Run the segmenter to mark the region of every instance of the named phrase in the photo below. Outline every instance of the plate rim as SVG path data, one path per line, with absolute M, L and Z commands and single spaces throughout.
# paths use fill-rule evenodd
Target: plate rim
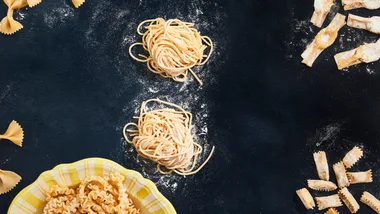
M 167 210 L 168 208 L 169 213 L 176 213 L 176 211 L 174 207 L 168 199 L 159 191 L 157 187 L 152 181 L 147 178 L 143 177 L 140 173 L 134 170 L 128 169 L 117 163 L 111 160 L 105 158 L 97 157 L 93 157 L 89 158 L 85 158 L 74 162 L 68 163 L 64 163 L 56 165 L 56 166 L 49 170 L 44 171 L 30 184 L 22 189 L 13 199 L 11 203 L 8 208 L 7 214 L 12 214 L 10 213 L 10 209 L 15 203 L 16 199 L 29 190 L 39 179 L 43 178 L 44 175 L 50 173 L 50 172 L 62 167 L 77 164 L 81 162 L 95 160 L 108 162 L 112 164 L 112 165 L 116 165 L 127 171 L 127 172 L 135 175 L 140 179 L 144 180 L 146 182 L 146 186 L 150 189 L 157 195 L 157 199 L 167 205 Z

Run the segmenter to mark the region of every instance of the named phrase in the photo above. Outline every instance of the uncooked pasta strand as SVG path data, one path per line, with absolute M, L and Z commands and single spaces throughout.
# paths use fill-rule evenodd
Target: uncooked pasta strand
M 137 123 L 129 123 L 124 126 L 123 135 L 127 142 L 133 144 L 138 153 L 143 157 L 151 160 L 157 163 L 157 170 L 163 174 L 169 174 L 173 172 L 182 175 L 191 175 L 196 173 L 203 168 L 210 159 L 214 151 L 213 146 L 209 155 L 205 161 L 196 169 L 195 168 L 199 154 L 204 150 L 200 145 L 194 142 L 191 132 L 192 124 L 192 114 L 186 111 L 178 105 L 157 99 L 151 99 L 142 103 Z M 152 102 L 172 108 L 164 108 L 152 110 L 148 110 L 147 105 Z M 162 167 L 168 169 L 163 171 Z M 128 127 L 134 127 L 134 129 Z
M 192 69 L 194 66 L 203 65 L 208 61 L 213 51 L 213 41 L 207 36 L 201 36 L 199 32 L 195 29 L 193 23 L 185 22 L 175 19 L 170 19 L 166 21 L 161 18 L 146 20 L 140 23 L 137 29 L 137 33 L 142 37 L 142 42 L 133 43 L 129 48 L 129 53 L 132 58 L 137 61 L 147 63 L 148 69 L 152 72 L 160 75 L 165 78 L 171 78 L 178 82 L 182 82 L 186 81 L 188 70 L 202 86 L 202 82 Z M 150 55 L 139 54 L 136 56 L 132 53 L 132 49 L 136 46 L 142 46 Z M 148 25 L 145 28 L 146 32 L 140 32 L 144 25 Z M 208 54 L 204 54 L 204 52 L 208 47 L 210 48 Z

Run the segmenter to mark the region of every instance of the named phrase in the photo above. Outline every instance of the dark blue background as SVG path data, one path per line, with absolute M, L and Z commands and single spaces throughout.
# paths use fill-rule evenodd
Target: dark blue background
M 22 22 L 24 29 L 12 36 L 0 36 L 0 130 L 4 130 L 12 119 L 17 120 L 25 130 L 24 146 L 19 148 L 9 142 L 1 141 L 0 158 L 0 169 L 14 170 L 23 177 L 22 182 L 10 193 L 0 196 L 0 213 L 5 213 L 11 201 L 20 190 L 35 180 L 41 172 L 53 168 L 56 164 L 72 162 L 88 157 L 102 157 L 111 159 L 131 169 L 139 170 L 141 166 L 137 163 L 126 161 L 121 140 L 121 131 L 114 127 L 120 127 L 130 119 L 134 112 L 123 112 L 122 108 L 132 102 L 134 98 L 145 90 L 139 83 L 138 78 L 146 78 L 152 81 L 165 81 L 147 72 L 145 65 L 134 62 L 121 44 L 124 36 L 136 32 L 124 30 L 132 23 L 134 29 L 140 21 L 154 17 L 176 18 L 179 12 L 185 16 L 193 12 L 188 5 L 193 4 L 202 9 L 201 19 L 213 24 L 202 29 L 202 33 L 214 39 L 219 56 L 211 59 L 206 66 L 211 73 L 203 79 L 205 86 L 201 89 L 193 82 L 188 86 L 194 94 L 202 91 L 211 107 L 209 123 L 213 126 L 208 132 L 207 140 L 217 147 L 213 158 L 198 174 L 182 179 L 179 185 L 180 191 L 173 192 L 161 187 L 160 191 L 171 201 L 179 213 L 306 213 L 295 194 L 295 190 L 304 187 L 308 178 L 317 178 L 311 153 L 318 150 L 326 150 L 330 164 L 341 159 L 345 153 L 355 145 L 364 146 L 365 157 L 353 170 L 365 170 L 372 167 L 374 174 L 374 183 L 354 186 L 350 189 L 358 200 L 363 190 L 368 190 L 380 198 L 379 149 L 380 134 L 379 130 L 380 78 L 376 71 L 380 66 L 378 62 L 368 65 L 376 72 L 372 74 L 366 73 L 366 64 L 350 68 L 348 72 L 338 71 L 332 58 L 337 49 L 341 51 L 348 49 L 331 48 L 321 54 L 311 70 L 302 65 L 300 55 L 305 47 L 301 39 L 311 41 L 315 34 L 296 30 L 297 20 L 309 20 L 313 11 L 313 1 L 295 0 L 264 0 L 260 1 L 228 0 L 213 1 L 199 0 L 188 1 L 176 0 L 129 1 L 115 0 L 89 0 L 80 8 L 71 11 L 71 16 L 63 21 L 59 20 L 49 27 L 46 23 L 46 13 L 55 14 L 54 9 L 71 2 L 59 0 L 52 1 L 46 0 L 33 9 L 21 10 L 28 15 Z M 316 145 L 330 129 L 323 129 L 332 123 L 335 128 L 320 147 Z M 120 9 L 129 9 L 121 21 L 116 19 L 114 13 Z M 378 11 L 355 10 L 355 14 L 363 15 L 378 14 Z M 346 45 L 352 49 L 364 41 L 356 41 Z M 372 213 L 362 203 L 360 213 Z M 362 36 L 372 40 L 377 37 L 365 32 Z M 92 26 L 91 36 L 94 40 L 88 41 L 88 26 Z M 0 10 L 5 16 L 7 8 L 1 3 Z M 351 33 L 346 25 L 340 32 Z M 120 67 L 128 81 L 120 77 Z M 314 32 L 318 32 L 317 28 L 306 22 Z M 347 208 L 341 207 L 340 212 L 348 214 Z M 216 12 L 225 15 L 217 20 Z M 174 92 L 167 91 L 169 96 L 175 96 Z M 338 41 L 333 46 L 338 47 L 342 43 Z M 101 12 L 97 9 L 102 3 Z

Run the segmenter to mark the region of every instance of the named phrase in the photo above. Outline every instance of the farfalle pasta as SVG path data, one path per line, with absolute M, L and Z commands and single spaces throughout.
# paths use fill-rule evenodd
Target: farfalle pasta
M 119 174 L 111 174 L 105 177 L 95 176 L 90 176 L 79 185 L 76 189 L 65 187 L 54 186 L 51 188 L 47 198 L 47 203 L 43 211 L 43 214 L 68 214 L 87 213 L 110 214 L 117 214 L 121 213 L 126 214 L 137 214 L 141 211 L 135 207 L 133 202 L 126 192 L 126 187 L 122 184 L 125 178 Z
M 11 171 L 1 170 L 0 170 L 0 195 L 4 194 L 12 190 L 21 180 L 21 176 Z
M 8 128 L 4 134 L 0 135 L 0 139 L 5 139 L 9 140 L 15 144 L 21 147 L 22 147 L 23 137 L 24 139 L 24 134 L 23 130 L 19 124 L 14 120 L 9 124 Z
M 84 0 L 72 0 L 73 5 L 77 8 L 78 8 L 86 1 Z

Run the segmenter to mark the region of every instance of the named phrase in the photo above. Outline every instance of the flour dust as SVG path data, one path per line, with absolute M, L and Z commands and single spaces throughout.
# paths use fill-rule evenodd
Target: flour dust
M 209 86 L 215 83 L 217 72 L 228 57 L 226 53 L 227 37 L 222 32 L 226 32 L 226 14 L 219 4 L 201 0 L 193 0 L 179 6 L 169 1 L 158 5 L 154 10 L 147 1 L 141 0 L 124 6 L 116 5 L 109 1 L 103 1 L 96 5 L 89 21 L 89 26 L 85 33 L 86 45 L 89 50 L 96 50 L 93 59 L 90 59 L 91 69 L 94 74 L 94 78 L 104 77 L 104 71 L 98 68 L 112 63 L 114 71 L 108 75 L 117 76 L 121 82 L 117 96 L 122 98 L 127 93 L 130 99 L 126 99 L 120 110 L 119 122 L 114 129 L 121 134 L 124 124 L 133 121 L 133 116 L 137 116 L 142 102 L 153 98 L 157 98 L 177 104 L 193 114 L 193 131 L 196 142 L 203 146 L 203 151 L 198 162 L 198 166 L 206 159 L 215 142 L 209 142 L 209 131 L 213 128 L 209 116 L 209 112 L 212 105 L 206 97 Z M 129 46 L 136 42 L 141 42 L 141 37 L 136 33 L 136 29 L 141 21 L 159 17 L 166 19 L 175 18 L 185 21 L 195 23 L 195 27 L 204 35 L 210 36 L 214 43 L 214 51 L 209 61 L 203 66 L 194 67 L 194 71 L 204 84 L 201 88 L 194 78 L 189 74 L 186 82 L 180 83 L 162 77 L 149 71 L 144 63 L 140 63 L 133 60 L 128 53 Z M 164 175 L 157 172 L 156 164 L 139 156 L 133 146 L 127 143 L 122 137 L 119 142 L 124 145 L 125 155 L 125 162 L 141 173 L 145 177 L 153 181 L 160 188 L 174 192 L 186 185 L 186 177 L 174 174 Z
M 74 19 L 74 7 L 71 5 L 70 5 L 65 1 L 61 2 L 60 1 L 60 6 L 44 13 L 44 21 L 46 25 L 50 28 L 53 28 L 70 20 Z

